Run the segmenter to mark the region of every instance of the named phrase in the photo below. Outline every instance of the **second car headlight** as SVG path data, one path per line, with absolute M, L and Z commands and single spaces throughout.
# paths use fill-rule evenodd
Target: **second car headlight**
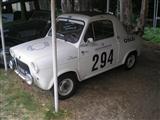
M 34 72 L 37 73 L 39 72 L 39 68 L 38 67 L 35 63 L 31 62 L 31 66 Z

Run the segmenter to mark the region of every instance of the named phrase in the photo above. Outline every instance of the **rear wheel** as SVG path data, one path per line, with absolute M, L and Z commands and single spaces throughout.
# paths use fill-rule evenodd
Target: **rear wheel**
M 136 60 L 136 54 L 132 53 L 128 55 L 126 61 L 124 65 L 125 67 L 125 69 L 129 70 L 133 68 L 135 66 Z

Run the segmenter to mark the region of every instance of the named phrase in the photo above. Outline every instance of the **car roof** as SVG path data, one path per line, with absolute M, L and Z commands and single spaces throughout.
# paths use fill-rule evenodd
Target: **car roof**
M 114 15 L 109 14 L 109 13 L 95 12 L 90 12 L 86 11 L 88 12 L 79 12 L 69 13 L 63 14 L 57 17 L 60 18 L 65 18 L 72 19 L 76 19 L 80 20 L 85 21 L 85 22 L 95 18 L 106 17 L 108 16 L 109 18 L 109 16 L 114 18 Z
M 107 13 L 92 11 L 94 12 L 87 11 L 84 11 L 82 12 L 74 12 L 74 14 L 86 15 L 87 16 L 91 17 L 99 15 L 106 15 Z

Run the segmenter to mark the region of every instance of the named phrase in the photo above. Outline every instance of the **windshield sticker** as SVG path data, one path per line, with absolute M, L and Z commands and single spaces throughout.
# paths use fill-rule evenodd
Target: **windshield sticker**
M 44 49 L 49 46 L 49 43 L 48 42 L 44 42 L 42 43 L 38 43 L 31 45 L 27 47 L 27 50 L 31 51 Z

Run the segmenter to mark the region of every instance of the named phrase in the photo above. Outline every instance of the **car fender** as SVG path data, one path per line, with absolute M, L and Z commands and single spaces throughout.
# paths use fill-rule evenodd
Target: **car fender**
M 66 73 L 68 73 L 72 72 L 76 74 L 77 76 L 78 81 L 80 81 L 80 77 L 78 73 L 78 70 L 74 69 L 63 69 L 58 71 L 58 76 L 57 74 L 58 77 L 57 78 L 62 75 Z M 48 90 L 52 88 L 54 84 L 54 82 L 53 78 L 52 78 L 48 87 Z
M 137 52 L 136 53 L 138 56 L 138 51 L 135 49 L 131 49 L 133 50 L 128 51 L 125 55 L 123 59 L 122 64 L 124 64 L 126 60 L 128 55 L 133 52 Z

